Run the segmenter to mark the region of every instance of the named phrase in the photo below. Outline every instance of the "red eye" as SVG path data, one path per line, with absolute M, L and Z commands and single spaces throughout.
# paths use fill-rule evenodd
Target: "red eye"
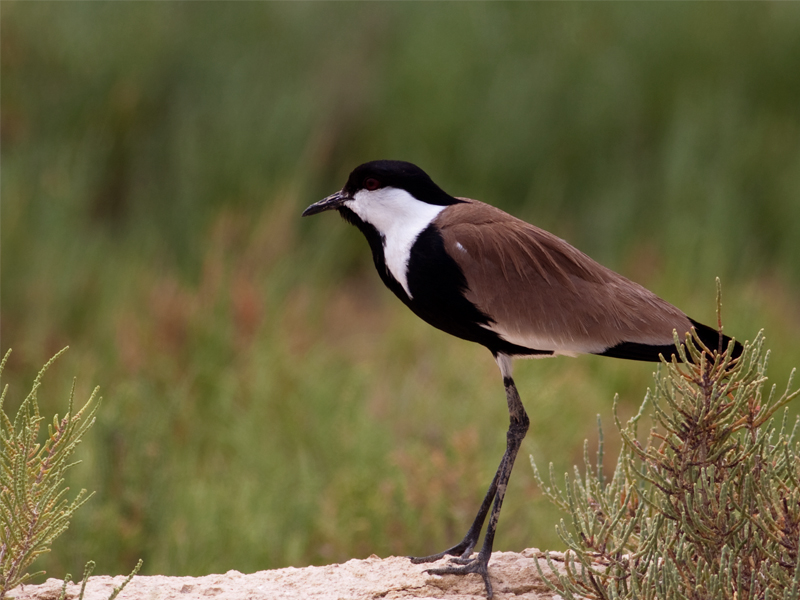
M 363 186 L 366 190 L 373 191 L 381 187 L 380 183 L 377 179 L 373 178 L 368 178 L 364 180 Z

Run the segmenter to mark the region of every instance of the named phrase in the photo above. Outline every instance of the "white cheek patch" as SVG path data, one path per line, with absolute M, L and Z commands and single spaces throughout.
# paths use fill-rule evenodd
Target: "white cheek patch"
M 354 195 L 354 199 L 347 206 L 365 222 L 374 226 L 383 238 L 385 264 L 390 273 L 401 285 L 410 298 L 412 297 L 407 280 L 407 271 L 411 248 L 421 232 L 425 230 L 445 207 L 421 202 L 406 191 L 398 188 L 387 187 L 372 191 L 361 190 Z

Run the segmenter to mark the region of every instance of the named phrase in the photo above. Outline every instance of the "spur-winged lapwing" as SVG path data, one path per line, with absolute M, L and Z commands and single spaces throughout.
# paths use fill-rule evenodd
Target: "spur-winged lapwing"
M 530 423 L 512 378 L 512 358 L 589 354 L 654 362 L 675 353 L 673 330 L 682 338 L 694 327 L 700 339 L 710 348 L 725 348 L 731 339 L 696 321 L 643 287 L 602 266 L 561 239 L 483 202 L 451 196 L 437 186 L 423 170 L 408 162 L 383 160 L 366 163 L 353 170 L 343 189 L 306 208 L 303 217 L 333 209 L 362 232 L 369 243 L 377 270 L 385 285 L 418 316 L 435 327 L 460 338 L 482 344 L 492 352 L 503 377 L 510 418 L 506 451 L 471 528 L 460 543 L 436 555 L 411 559 L 416 563 L 432 562 L 447 555 L 455 555 L 449 566 L 428 570 L 435 574 L 476 573 L 482 575 L 489 598 L 493 595 L 487 571 L 499 514 L 514 461 Z M 476 557 L 471 557 L 490 509 L 491 513 L 482 548 Z M 741 353 L 741 345 L 735 342 L 734 355 Z

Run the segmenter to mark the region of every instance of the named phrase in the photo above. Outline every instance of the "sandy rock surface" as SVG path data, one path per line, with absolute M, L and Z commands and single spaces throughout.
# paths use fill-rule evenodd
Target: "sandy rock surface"
M 378 558 L 374 555 L 364 560 L 351 560 L 345 563 L 319 567 L 289 568 L 259 572 L 247 575 L 234 571 L 223 574 L 198 577 L 136 576 L 118 596 L 118 600 L 187 600 L 216 598 L 228 600 L 295 599 L 322 600 L 346 600 L 428 598 L 483 600 L 486 592 L 479 575 L 455 576 L 436 576 L 424 572 L 431 565 L 414 565 L 405 557 Z M 535 549 L 528 549 L 521 553 L 495 552 L 489 565 L 496 600 L 514 599 L 539 600 L 560 598 L 549 590 L 539 576 L 535 563 L 539 559 L 544 573 L 550 573 L 541 552 Z M 63 581 L 49 578 L 44 584 L 21 586 L 9 594 L 18 600 L 57 600 Z M 122 583 L 126 577 L 95 576 L 89 579 L 84 598 L 88 600 L 107 600 L 114 588 Z M 68 584 L 67 599 L 78 598 L 80 584 Z M 445 560 L 435 564 L 447 564 Z

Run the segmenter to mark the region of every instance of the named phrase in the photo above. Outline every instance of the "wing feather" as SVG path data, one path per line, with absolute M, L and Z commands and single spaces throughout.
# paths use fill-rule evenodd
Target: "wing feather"
M 462 269 L 468 285 L 465 297 L 494 321 L 488 326 L 508 341 L 522 346 L 564 354 L 598 353 L 622 343 L 657 345 L 672 345 L 674 328 L 681 336 L 691 328 L 691 322 L 684 313 L 643 287 L 604 267 L 556 236 L 516 218 L 492 206 L 468 199 L 449 207 L 434 220 L 442 235 L 446 249 Z

